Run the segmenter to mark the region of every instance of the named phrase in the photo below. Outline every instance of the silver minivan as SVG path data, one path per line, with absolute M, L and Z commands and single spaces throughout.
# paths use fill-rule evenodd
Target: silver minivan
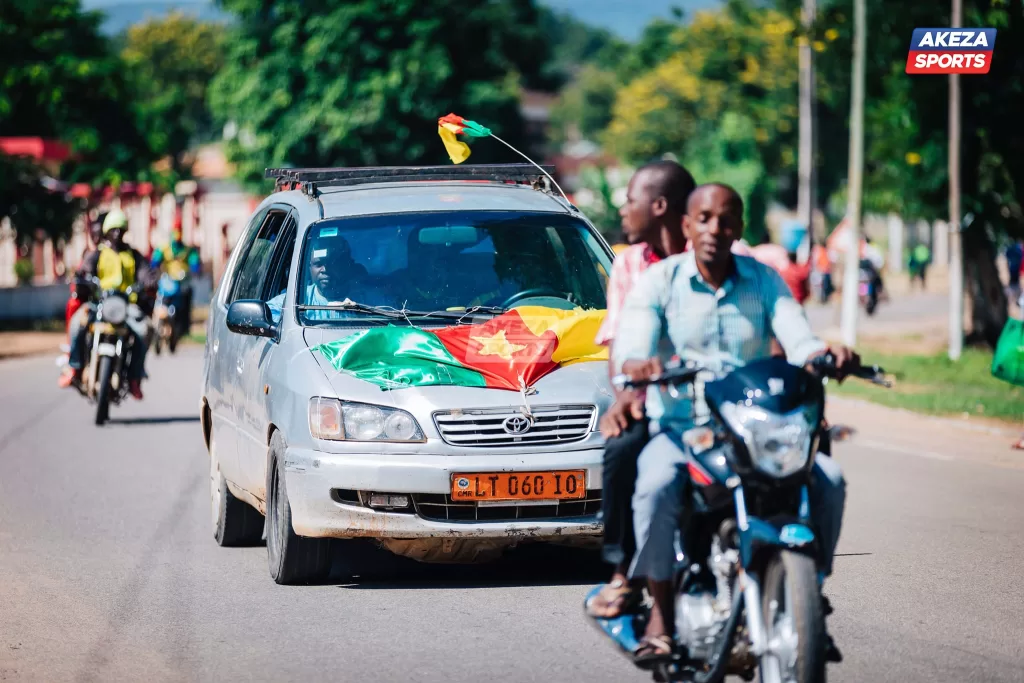
M 523 391 L 451 383 L 388 389 L 337 368 L 319 347 L 368 330 L 414 326 L 427 331 L 483 323 L 508 310 L 537 306 L 568 311 L 603 311 L 613 254 L 594 226 L 562 196 L 550 191 L 535 168 L 524 165 L 477 166 L 447 167 L 268 171 L 280 188 L 259 205 L 236 246 L 211 304 L 200 403 L 202 428 L 210 456 L 212 516 L 216 541 L 223 546 L 258 544 L 265 536 L 272 578 L 281 584 L 319 581 L 340 561 L 346 574 L 361 574 L 361 563 L 380 548 L 425 562 L 473 562 L 488 559 L 519 543 L 537 541 L 596 546 L 600 531 L 602 437 L 597 429 L 598 416 L 612 401 L 606 360 L 561 365 Z

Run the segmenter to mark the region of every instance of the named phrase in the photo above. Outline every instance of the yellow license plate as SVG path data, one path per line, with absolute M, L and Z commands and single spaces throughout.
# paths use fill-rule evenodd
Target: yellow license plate
M 582 499 L 586 496 L 585 470 L 564 471 L 452 474 L 451 495 L 454 500 L 537 500 Z

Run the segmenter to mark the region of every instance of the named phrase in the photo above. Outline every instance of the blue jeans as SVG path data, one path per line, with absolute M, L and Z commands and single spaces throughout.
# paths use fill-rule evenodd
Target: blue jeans
M 676 553 L 675 542 L 679 521 L 687 501 L 684 497 L 685 487 L 689 479 L 688 464 L 690 457 L 676 437 L 663 432 L 652 438 L 639 456 L 636 488 L 633 498 L 633 510 L 637 551 L 630 570 L 631 577 L 644 577 L 656 581 L 667 581 L 673 577 Z M 831 573 L 832 562 L 839 536 L 845 503 L 845 483 L 840 466 L 830 457 L 818 454 L 815 460 L 809 494 L 812 521 L 820 538 L 823 553 L 821 570 L 827 575 Z

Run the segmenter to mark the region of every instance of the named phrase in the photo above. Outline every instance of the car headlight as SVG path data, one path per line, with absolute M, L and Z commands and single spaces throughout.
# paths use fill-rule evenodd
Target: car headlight
M 309 401 L 309 421 L 310 433 L 314 438 L 330 440 L 371 441 L 422 441 L 426 438 L 414 417 L 404 410 L 370 404 L 341 401 L 337 399 L 314 397 Z
M 720 412 L 731 428 L 743 438 L 755 466 L 766 474 L 781 477 L 789 476 L 805 466 L 810 454 L 812 434 L 812 421 L 805 406 L 786 414 L 771 413 L 759 407 L 733 403 L 725 403 L 720 407 Z
M 127 319 L 128 306 L 128 302 L 123 298 L 116 296 L 109 296 L 103 300 L 101 306 L 101 314 L 104 321 L 117 325 L 122 323 Z

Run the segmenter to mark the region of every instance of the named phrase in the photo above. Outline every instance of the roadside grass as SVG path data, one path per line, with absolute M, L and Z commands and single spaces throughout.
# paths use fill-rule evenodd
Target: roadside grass
M 884 405 L 934 415 L 951 415 L 980 417 L 1019 423 L 1024 422 L 1024 388 L 1011 385 L 993 377 L 990 371 L 992 352 L 967 348 L 958 362 L 953 362 L 943 353 L 925 355 L 899 354 L 874 348 L 867 348 L 862 351 L 863 362 L 880 365 L 894 382 L 894 387 L 887 389 L 855 379 L 848 379 L 840 386 L 830 383 L 830 390 L 840 395 L 862 398 Z

